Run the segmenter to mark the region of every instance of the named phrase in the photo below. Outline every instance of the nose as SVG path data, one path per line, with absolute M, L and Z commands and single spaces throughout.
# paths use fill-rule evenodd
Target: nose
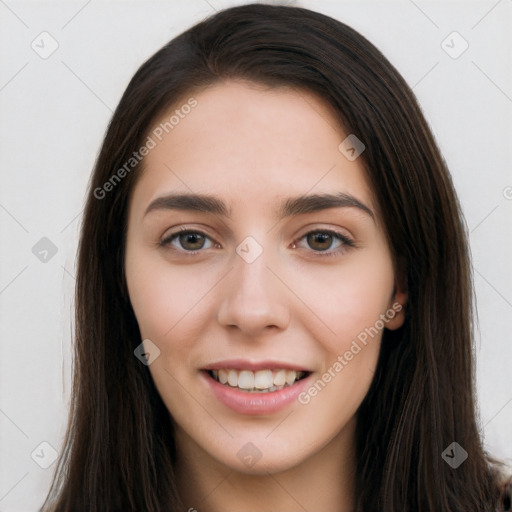
M 224 291 L 217 316 L 218 322 L 225 327 L 236 328 L 248 336 L 254 337 L 268 333 L 272 329 L 286 329 L 290 320 L 290 312 L 288 307 L 285 287 L 281 281 L 276 277 L 277 271 L 271 266 L 272 264 L 266 256 L 266 251 L 264 251 L 256 260 L 249 263 L 242 258 L 235 254 L 234 259 L 234 268 L 228 273 L 224 287 Z

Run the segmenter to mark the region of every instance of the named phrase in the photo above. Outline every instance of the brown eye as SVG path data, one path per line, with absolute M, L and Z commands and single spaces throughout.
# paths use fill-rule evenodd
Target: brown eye
M 325 232 L 314 232 L 307 235 L 307 241 L 309 246 L 314 250 L 320 250 L 318 251 L 328 250 L 331 246 L 334 238 L 331 233 Z
M 173 250 L 184 253 L 198 251 L 210 248 L 214 245 L 209 237 L 202 232 L 189 230 L 183 230 L 170 235 L 160 242 L 160 246 L 170 246 Z
M 195 250 L 203 248 L 205 242 L 205 238 L 202 234 L 198 233 L 194 233 L 190 233 L 180 234 L 178 238 L 182 247 L 187 250 Z
M 307 245 L 306 249 L 310 249 L 317 256 L 334 256 L 341 255 L 350 249 L 356 247 L 355 243 L 352 239 L 345 235 L 331 230 L 315 230 L 305 234 L 305 235 L 300 238 L 300 242 L 305 239 Z M 295 244 L 295 248 L 300 245 Z

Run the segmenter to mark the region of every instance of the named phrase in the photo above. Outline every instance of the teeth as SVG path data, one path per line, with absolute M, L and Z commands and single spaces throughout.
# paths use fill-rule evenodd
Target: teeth
M 285 384 L 286 380 L 286 370 L 279 370 L 279 371 L 275 373 L 273 382 L 275 386 L 282 386 Z
M 306 372 L 300 372 L 282 369 L 278 370 L 260 370 L 255 372 L 247 370 L 240 371 L 233 369 L 220 369 L 209 372 L 213 378 L 222 384 L 237 387 L 242 390 L 250 392 L 271 392 L 282 389 L 283 387 L 292 385 L 306 374 Z
M 271 370 L 261 370 L 263 371 L 258 371 L 253 375 L 255 375 L 254 380 L 254 387 L 258 389 L 264 389 L 269 388 L 273 386 L 273 376 Z
M 292 385 L 295 382 L 296 378 L 296 372 L 292 370 L 288 370 L 286 373 L 286 382 L 288 385 Z
M 221 369 L 218 372 L 218 379 L 222 384 L 226 384 L 228 381 L 228 375 L 226 371 L 227 370 Z M 215 374 L 214 375 L 215 377 Z
M 229 370 L 228 373 L 228 382 L 230 386 L 236 387 L 238 384 L 238 375 L 236 370 Z
M 249 390 L 254 388 L 255 377 L 253 372 L 244 370 L 245 371 L 241 371 L 238 377 L 238 387 L 242 389 L 246 389 Z

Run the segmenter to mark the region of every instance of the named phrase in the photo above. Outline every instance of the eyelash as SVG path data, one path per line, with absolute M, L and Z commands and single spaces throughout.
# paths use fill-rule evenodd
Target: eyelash
M 297 242 L 313 234 L 327 234 L 343 243 L 337 250 L 319 251 L 311 250 L 315 257 L 336 257 L 340 256 L 352 248 L 357 247 L 354 241 L 345 235 L 329 229 L 318 229 L 307 232 L 297 240 Z M 202 231 L 185 228 L 181 228 L 179 231 L 172 233 L 157 244 L 162 247 L 166 247 L 170 246 L 171 242 L 181 235 L 194 234 L 198 234 L 206 238 L 210 239 L 210 237 Z M 205 251 L 201 249 L 194 251 L 183 250 L 172 248 L 173 251 L 179 252 L 191 257 Z

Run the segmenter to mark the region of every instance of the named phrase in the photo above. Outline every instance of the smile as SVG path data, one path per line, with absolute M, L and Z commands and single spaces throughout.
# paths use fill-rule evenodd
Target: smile
M 293 368 L 282 368 L 277 364 L 266 364 L 262 362 L 257 364 L 229 362 L 228 361 L 200 371 L 201 380 L 206 384 L 205 390 L 211 397 L 236 413 L 244 415 L 271 415 L 291 406 L 297 402 L 299 394 L 310 385 L 315 373 L 299 367 Z
M 229 369 L 208 370 L 208 374 L 219 383 L 236 389 L 250 393 L 262 393 L 275 392 L 287 387 L 292 386 L 295 382 L 300 380 L 307 376 L 309 372 L 283 369 L 275 370 L 267 369 L 257 371 Z

